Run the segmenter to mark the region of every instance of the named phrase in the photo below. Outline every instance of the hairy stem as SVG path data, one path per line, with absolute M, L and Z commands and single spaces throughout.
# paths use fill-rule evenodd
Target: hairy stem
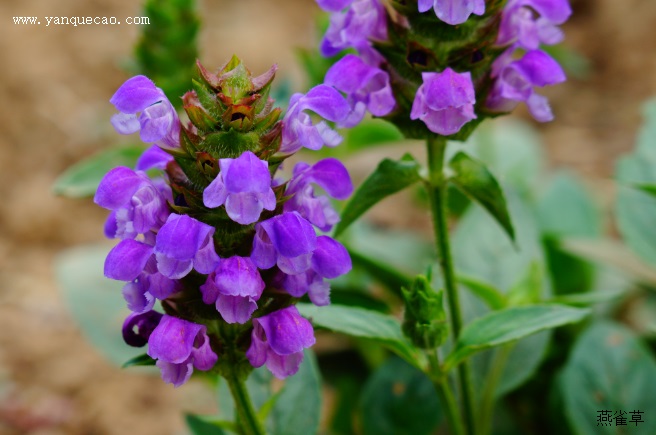
M 238 420 L 237 424 L 240 429 L 240 433 L 244 435 L 264 435 L 265 432 L 253 406 L 244 381 L 238 377 L 236 373 L 232 372 L 226 379 L 235 404 Z
M 459 336 L 462 328 L 462 316 L 451 254 L 447 218 L 447 181 L 444 174 L 444 161 L 446 146 L 446 138 L 435 136 L 427 140 L 427 147 L 429 174 L 429 195 L 431 206 L 436 245 L 439 262 L 443 277 L 449 307 L 452 335 L 455 342 Z M 460 388 L 462 404 L 468 434 L 472 435 L 476 433 L 475 426 L 472 383 L 468 363 L 466 362 L 458 366 L 458 377 Z
M 453 435 L 464 435 L 465 431 L 454 395 L 449 384 L 448 377 L 442 373 L 436 351 L 428 351 L 428 360 L 430 364 L 431 376 L 433 383 L 441 402 Z

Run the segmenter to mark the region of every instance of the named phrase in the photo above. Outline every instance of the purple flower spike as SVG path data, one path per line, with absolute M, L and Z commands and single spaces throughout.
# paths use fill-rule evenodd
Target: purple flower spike
M 323 196 L 315 197 L 312 182 L 322 187 L 331 197 L 338 199 L 346 199 L 353 192 L 353 186 L 347 170 L 339 160 L 333 158 L 329 158 L 320 161 L 312 166 L 302 162 L 296 164 L 293 171 L 293 175 L 285 194 L 291 197 L 284 205 L 284 212 L 297 211 L 303 217 L 323 231 L 329 231 L 335 223 L 339 222 L 339 216 L 332 207 L 327 197 Z
M 539 122 L 546 122 L 553 119 L 553 115 L 546 98 L 534 92 L 533 86 L 541 87 L 560 83 L 566 80 L 565 74 L 559 64 L 547 54 L 539 50 L 528 51 L 520 60 L 512 60 L 512 48 L 498 58 L 493 66 L 493 76 L 496 80 L 486 102 L 486 106 L 493 111 L 502 112 L 510 111 L 521 101 L 526 103 L 532 116 Z
M 349 254 L 342 244 L 327 236 L 319 236 L 317 239 L 317 246 L 313 253 L 311 261 L 311 269 L 301 274 L 283 274 L 277 277 L 278 283 L 291 295 L 295 297 L 300 297 L 307 293 L 310 299 L 315 305 L 320 306 L 328 305 L 330 302 L 330 284 L 323 279 L 332 279 L 347 273 L 352 268 L 352 264 Z
M 164 315 L 148 340 L 148 355 L 157 360 L 156 364 L 160 369 L 164 381 L 178 387 L 186 382 L 190 377 L 194 368 L 203 371 L 210 370 L 219 358 L 211 348 L 205 326 L 167 315 Z
M 122 334 L 125 342 L 129 345 L 135 347 L 142 347 L 146 345 L 150 336 L 157 326 L 162 318 L 162 314 L 154 311 L 148 311 L 144 313 L 131 313 L 125 320 L 122 330 Z M 133 331 L 136 326 L 137 332 Z
M 456 25 L 464 23 L 468 19 L 471 14 L 482 15 L 485 11 L 485 0 L 419 0 L 418 5 L 418 11 L 422 13 L 428 11 L 432 6 L 437 17 L 442 21 L 451 25 Z
M 237 256 L 221 260 L 216 270 L 208 276 L 206 283 L 200 287 L 203 297 L 203 301 L 207 304 L 215 304 L 217 309 L 227 323 L 246 323 L 257 308 L 257 303 L 264 289 L 265 284 L 251 259 Z
M 327 120 L 338 123 L 343 121 L 350 114 L 350 106 L 338 91 L 329 86 L 321 84 L 313 88 L 305 95 L 297 93 L 291 97 L 288 110 L 283 120 L 282 142 L 280 152 L 286 154 L 294 153 L 303 147 L 314 150 L 318 150 L 324 145 L 331 147 L 337 146 L 342 140 L 341 136 L 329 128 L 325 122 L 321 121 L 315 127 L 309 114 L 305 113 L 306 110 L 311 110 Z
M 219 258 L 215 251 L 213 239 L 214 228 L 186 215 L 171 214 L 156 236 L 155 251 L 158 269 L 161 274 L 172 279 L 178 279 L 187 275 L 193 268 L 200 273 L 209 274 L 215 269 L 219 262 Z
M 563 32 L 556 26 L 563 23 L 568 19 L 572 12 L 568 0 L 510 0 L 504 8 L 497 40 L 497 45 L 508 45 L 514 43 L 526 49 L 537 49 L 541 44 L 552 45 L 561 42 L 564 38 Z
M 463 125 L 476 117 L 474 112 L 475 94 L 470 73 L 457 73 L 448 68 L 440 73 L 422 73 L 423 83 L 418 90 L 411 111 L 411 119 L 421 119 L 432 132 L 446 136 L 457 133 Z
M 349 54 L 336 63 L 328 70 L 324 82 L 347 94 L 353 111 L 340 125 L 347 127 L 352 127 L 358 124 L 362 119 L 366 108 L 373 116 L 383 116 L 389 114 L 396 104 L 391 87 L 388 73 L 379 68 L 370 66 L 357 56 Z
M 256 231 L 251 258 L 254 264 L 261 269 L 268 269 L 276 265 L 284 272 L 290 274 L 301 274 L 310 268 L 312 252 L 316 246 L 317 238 L 312 225 L 297 212 L 286 212 L 267 220 L 259 223 L 255 227 Z
M 165 221 L 169 213 L 167 202 L 170 198 L 170 191 L 160 189 L 141 171 L 136 172 L 126 167 L 118 167 L 111 170 L 101 181 L 94 197 L 94 203 L 113 211 L 110 215 L 106 224 L 105 233 L 110 237 L 118 237 L 123 239 L 134 238 L 139 234 L 144 234 L 154 229 L 158 229 Z
M 109 101 L 121 112 L 113 116 L 111 122 L 118 133 L 123 134 L 130 134 L 140 131 L 141 139 L 148 144 L 157 142 L 170 147 L 175 147 L 179 146 L 180 123 L 176 111 L 166 97 L 163 91 L 159 88 L 147 77 L 140 75 L 127 80 L 116 92 Z M 141 115 L 137 116 L 140 111 Z
M 248 225 L 257 221 L 263 209 L 274 210 L 276 206 L 276 198 L 271 186 L 271 176 L 268 170 L 268 162 L 261 160 L 252 152 L 246 151 L 236 159 L 219 159 L 220 173 L 203 192 L 203 203 L 210 208 L 215 208 L 225 204 L 228 216 L 234 221 L 243 225 Z
M 291 306 L 252 320 L 254 327 L 251 338 L 251 344 L 246 355 L 252 366 L 257 367 L 264 365 L 279 379 L 283 379 L 296 373 L 303 358 L 303 349 L 311 347 L 315 343 L 314 332 L 311 323 L 301 316 L 296 307 Z
M 327 11 L 334 11 L 336 6 L 351 4 L 348 8 L 340 12 L 336 12 L 331 15 L 329 27 L 321 44 L 321 51 L 324 56 L 329 57 L 336 55 L 342 50 L 348 48 L 360 49 L 361 46 L 369 46 L 369 39 L 380 40 L 387 40 L 387 26 L 385 9 L 380 0 L 352 0 L 348 2 L 338 2 L 334 1 L 328 2 L 324 0 L 318 4 Z

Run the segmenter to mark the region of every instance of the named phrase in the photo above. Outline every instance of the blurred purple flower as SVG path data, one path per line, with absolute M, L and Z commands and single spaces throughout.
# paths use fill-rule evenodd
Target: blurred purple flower
M 150 336 L 159 323 L 163 315 L 154 311 L 148 311 L 143 313 L 132 313 L 125 319 L 122 330 L 122 335 L 126 344 L 135 347 L 142 347 L 146 345 Z M 133 330 L 136 326 L 137 331 Z
M 217 310 L 227 323 L 246 323 L 257 308 L 257 303 L 263 291 L 265 284 L 251 259 L 237 256 L 221 260 L 217 269 L 208 276 L 206 283 L 200 286 L 204 304 L 215 304 Z
M 139 131 L 142 141 L 149 143 L 157 142 L 170 147 L 175 147 L 179 146 L 180 123 L 176 111 L 160 88 L 156 87 L 153 81 L 142 75 L 129 78 L 116 92 L 111 98 L 110 101 L 120 113 L 116 114 L 111 118 L 111 122 L 117 132 L 121 134 L 131 134 Z
M 246 151 L 239 157 L 235 159 L 219 159 L 220 173 L 203 192 L 203 199 L 204 205 L 210 208 L 215 208 L 225 204 L 227 214 L 233 221 L 246 225 L 257 222 L 263 209 L 274 210 L 276 206 L 276 198 L 271 186 L 271 176 L 268 169 L 268 162 L 261 160 L 252 152 Z
M 186 382 L 190 377 L 194 368 L 203 371 L 210 370 L 219 358 L 211 348 L 205 325 L 204 326 L 164 314 L 158 325 L 153 331 L 148 340 L 149 349 L 146 354 L 157 360 L 156 364 L 160 369 L 164 381 L 178 387 Z
M 112 210 L 105 228 L 107 237 L 112 238 L 116 237 L 124 239 L 134 238 L 139 234 L 144 234 L 154 229 L 158 229 L 166 220 L 169 214 L 167 202 L 172 200 L 170 190 L 167 185 L 156 185 L 141 171 L 136 172 L 126 167 L 116 167 L 106 174 L 101 181 L 94 197 L 94 202 L 104 208 Z
M 497 41 L 499 45 L 515 44 L 529 50 L 539 48 L 540 44 L 551 45 L 561 42 L 564 38 L 564 34 L 557 26 L 564 23 L 572 13 L 568 0 L 509 0 L 503 10 Z
M 252 366 L 257 367 L 264 365 L 279 379 L 283 379 L 296 373 L 303 358 L 303 349 L 311 347 L 315 343 L 314 332 L 312 326 L 309 321 L 302 317 L 295 306 L 291 306 L 252 320 L 254 328 L 251 337 L 251 344 L 246 355 Z
M 332 12 L 330 19 L 330 24 L 321 43 L 321 51 L 324 56 L 329 57 L 336 55 L 342 50 L 348 48 L 354 48 L 359 49 L 364 46 L 369 46 L 369 39 L 385 41 L 387 37 L 386 11 L 380 0 L 356 0 L 342 1 L 318 0 L 319 6 L 328 11 Z
M 464 23 L 472 13 L 476 15 L 482 15 L 485 11 L 485 0 L 419 0 L 418 5 L 419 12 L 423 13 L 433 8 L 437 17 L 442 21 L 451 25 L 455 25 Z
M 219 258 L 215 251 L 213 239 L 213 235 L 215 230 L 212 226 L 208 225 L 186 215 L 171 214 L 157 234 L 154 251 L 157 259 L 157 266 L 160 273 L 171 279 L 178 279 L 187 275 L 193 269 L 203 274 L 209 274 L 215 269 L 219 262 Z
M 373 116 L 383 116 L 389 114 L 396 104 L 391 87 L 388 73 L 376 67 L 369 66 L 360 58 L 352 54 L 348 54 L 333 65 L 326 74 L 324 81 L 326 85 L 332 86 L 340 91 L 345 92 L 352 109 L 349 115 L 340 125 L 346 127 L 356 126 L 362 119 L 367 108 Z
M 309 90 L 307 94 L 296 93 L 291 97 L 288 110 L 283 120 L 282 142 L 280 152 L 284 154 L 292 154 L 304 147 L 314 150 L 318 150 L 324 145 L 331 147 L 338 145 L 342 140 L 341 136 L 329 127 L 324 120 L 313 126 L 311 116 L 304 111 L 309 110 L 330 121 L 339 123 L 345 119 L 351 111 L 348 103 L 337 90 L 329 86 L 321 84 Z
M 291 198 L 284 204 L 283 211 L 288 212 L 296 211 L 303 217 L 323 231 L 329 231 L 335 223 L 339 222 L 339 216 L 332 207 L 327 197 L 322 195 L 318 197 L 314 195 L 313 183 L 318 185 L 326 191 L 331 197 L 342 200 L 350 196 L 353 190 L 353 186 L 347 170 L 339 160 L 333 158 L 329 158 L 320 161 L 311 166 L 306 163 L 300 162 L 295 165 L 292 178 L 287 186 L 286 195 Z
M 564 72 L 558 63 L 547 54 L 539 50 L 532 50 L 528 52 L 519 60 L 513 60 L 514 47 L 499 57 L 493 65 L 492 77 L 496 79 L 486 102 L 486 108 L 496 112 L 510 112 L 520 101 L 526 103 L 532 116 L 538 121 L 546 122 L 554 118 L 546 97 L 535 93 L 533 88 L 556 84 L 566 81 Z
M 474 112 L 475 94 L 470 72 L 458 73 L 448 68 L 440 73 L 432 73 L 426 72 L 422 73 L 423 83 L 417 91 L 411 111 L 411 120 L 421 119 L 432 132 L 445 136 L 457 133 L 463 125 L 476 117 Z

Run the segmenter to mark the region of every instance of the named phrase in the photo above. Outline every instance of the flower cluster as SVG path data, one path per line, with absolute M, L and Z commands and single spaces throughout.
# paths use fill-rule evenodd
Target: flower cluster
M 355 103 L 347 101 L 335 88 L 324 84 L 292 97 L 284 120 L 268 95 L 276 68 L 254 78 L 236 57 L 214 74 L 198 64 L 200 80 L 193 82 L 193 89 L 183 96 L 183 106 L 191 122 L 184 126 L 163 91 L 145 76 L 133 77 L 123 84 L 110 100 L 120 113 L 111 118 L 116 131 L 123 134 L 139 132 L 142 140 L 153 145 L 141 158 L 135 170 L 125 167 L 114 168 L 102 179 L 94 199 L 97 204 L 111 211 L 104 229 L 108 237 L 121 239 L 106 257 L 105 276 L 126 282 L 122 293 L 132 314 L 124 322 L 123 335 L 129 346 L 148 346 L 147 355 L 156 361 L 164 380 L 178 387 L 189 379 L 194 370 L 221 370 L 221 361 L 249 361 L 254 368 L 264 365 L 279 379 L 295 374 L 303 357 L 303 349 L 314 345 L 313 327 L 293 305 L 306 294 L 317 306 L 330 303 L 330 286 L 327 280 L 347 273 L 352 265 L 345 247 L 330 237 L 316 231 L 328 231 L 339 219 L 327 196 L 315 194 L 318 186 L 331 198 L 346 199 L 354 190 L 347 169 L 337 159 L 325 159 L 313 164 L 297 163 L 288 181 L 275 177 L 282 161 L 303 147 L 313 149 L 337 145 L 342 138 L 323 121 L 314 124 L 310 111 L 331 122 L 348 123 L 358 103 L 377 111 L 377 103 L 354 92 Z M 162 169 L 162 177 L 152 181 L 143 170 L 154 168 Z M 372 77 L 360 85 L 374 89 L 377 78 Z M 155 311 L 157 300 L 165 314 Z
M 335 63 L 326 75 L 324 82 L 345 94 L 351 107 L 350 115 L 340 125 L 350 127 L 358 123 L 367 109 L 373 116 L 384 117 L 398 126 L 407 137 L 423 138 L 433 134 L 464 140 L 477 124 L 485 118 L 510 111 L 522 101 L 536 120 L 543 122 L 553 118 L 547 99 L 535 92 L 535 88 L 556 84 L 565 81 L 565 74 L 556 61 L 538 47 L 556 43 L 563 41 L 563 33 L 558 27 L 572 15 L 568 0 L 515 0 L 488 2 L 481 0 L 420 0 L 416 2 L 389 2 L 386 8 L 381 0 L 317 0 L 318 6 L 331 13 L 330 24 L 321 45 L 321 52 L 326 56 L 336 55 L 344 49 L 355 49 L 359 55 L 348 54 Z

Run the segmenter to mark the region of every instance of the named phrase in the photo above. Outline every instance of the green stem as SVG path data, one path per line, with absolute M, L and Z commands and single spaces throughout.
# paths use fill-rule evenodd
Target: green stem
M 238 419 L 237 425 L 241 429 L 240 432 L 245 435 L 264 435 L 265 432 L 250 399 L 245 383 L 236 373 L 232 372 L 226 377 L 236 408 Z
M 444 172 L 444 157 L 447 143 L 445 137 L 435 136 L 427 140 L 427 147 L 429 174 L 429 195 L 432 211 L 433 224 L 440 267 L 442 271 L 449 307 L 451 326 L 454 342 L 459 337 L 463 322 L 450 248 L 447 215 L 447 182 Z M 475 426 L 472 383 L 468 363 L 466 361 L 458 367 L 458 378 L 460 386 L 462 403 L 468 434 L 472 435 L 476 433 Z
M 427 354 L 430 365 L 431 373 L 431 379 L 438 394 L 451 429 L 453 435 L 465 435 L 465 430 L 459 412 L 457 404 L 449 383 L 448 378 L 441 370 L 438 358 L 435 351 L 429 351 Z
M 491 370 L 490 370 L 483 393 L 480 413 L 482 425 L 481 426 L 482 434 L 485 435 L 490 432 L 492 420 L 492 415 L 494 408 L 496 388 L 501 377 L 512 348 L 512 345 L 507 345 L 497 350 L 493 358 Z

